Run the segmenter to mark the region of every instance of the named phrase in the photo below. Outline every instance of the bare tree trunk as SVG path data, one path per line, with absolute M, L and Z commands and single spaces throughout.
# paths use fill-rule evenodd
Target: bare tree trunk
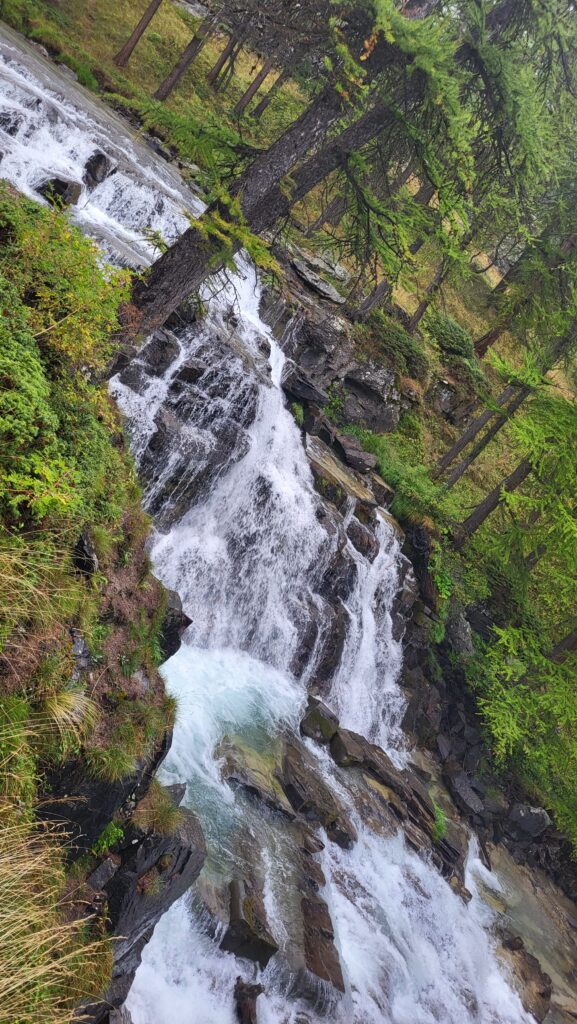
M 527 478 L 532 471 L 532 465 L 529 459 L 525 458 L 519 464 L 514 471 L 490 492 L 484 500 L 480 502 L 471 514 L 457 529 L 454 535 L 453 543 L 457 550 L 461 549 L 470 538 L 495 510 L 502 501 L 504 493 L 512 493 Z
M 481 359 L 485 356 L 488 350 L 499 338 L 502 334 L 510 325 L 513 318 L 513 314 L 499 321 L 474 343 L 474 348 L 476 356 Z
M 214 16 L 208 15 L 200 24 L 195 34 L 182 54 L 178 62 L 154 94 L 154 98 L 163 101 L 170 95 L 182 77 L 191 65 L 204 46 L 215 24 Z
M 126 67 L 131 55 L 161 4 L 163 0 L 152 0 L 133 32 L 121 50 L 117 53 L 113 59 L 115 64 L 120 67 Z
M 231 34 L 226 45 L 213 66 L 208 72 L 206 77 L 209 84 L 214 85 L 219 75 L 227 61 L 231 55 L 237 43 L 237 37 Z
M 407 330 L 410 334 L 414 333 L 426 312 L 432 300 L 441 287 L 448 275 L 450 269 L 450 265 L 447 261 L 442 261 L 437 270 L 431 283 L 427 286 L 424 296 L 410 320 L 407 326 Z
M 233 76 L 237 58 L 244 44 L 245 34 L 243 33 L 238 39 L 221 72 L 213 83 L 213 89 L 217 92 L 225 90 L 228 86 Z
M 333 197 L 317 219 L 311 224 L 306 233 L 308 237 L 312 236 L 316 231 L 321 230 L 325 224 L 329 224 L 333 227 L 337 226 L 345 213 L 347 206 L 345 197 L 339 194 Z
M 254 96 L 258 91 L 260 87 L 274 67 L 274 57 L 266 59 L 261 69 L 257 74 L 243 95 L 234 107 L 234 111 L 238 116 L 242 115 Z
M 256 119 L 260 119 L 265 111 L 280 89 L 290 77 L 292 70 L 292 66 L 287 66 L 280 73 L 268 91 L 262 98 L 251 113 L 251 116 Z
M 495 409 L 487 409 L 472 421 L 455 443 L 438 461 L 432 474 L 433 478 L 437 478 L 458 456 L 496 414 Z M 495 404 L 499 407 L 504 406 L 515 394 L 518 386 L 511 384 L 506 387 L 496 400 Z
M 352 321 L 362 321 L 366 319 L 374 309 L 381 306 L 391 293 L 391 283 L 384 277 L 375 287 L 371 293 L 361 301 L 358 307 L 351 314 Z
M 550 660 L 560 664 L 565 661 L 567 656 L 577 651 L 577 626 L 554 647 L 549 656 Z
M 523 386 L 518 392 L 503 414 L 498 415 L 491 426 L 470 452 L 457 466 L 448 477 L 446 483 L 446 488 L 451 489 L 458 481 L 497 434 L 526 399 L 532 391 L 531 387 Z

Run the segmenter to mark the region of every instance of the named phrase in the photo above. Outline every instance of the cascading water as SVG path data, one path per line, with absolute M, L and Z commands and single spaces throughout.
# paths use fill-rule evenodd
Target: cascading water
M 327 1002 L 320 984 L 315 1006 L 291 993 L 290 844 L 277 817 L 223 783 L 216 751 L 228 735 L 266 753 L 280 731 L 295 732 L 306 700 L 305 681 L 327 622 L 321 584 L 343 534 L 324 521 L 299 433 L 278 386 L 284 357 L 259 317 L 259 285 L 252 267 L 240 259 L 238 275 L 212 301 L 206 322 L 183 329 L 161 374 L 146 377 L 138 360 L 112 388 L 128 419 L 135 452 L 146 482 L 149 506 L 159 517 L 152 555 L 158 577 L 178 591 L 192 622 L 180 651 L 163 667 L 167 687 L 181 702 L 172 749 L 161 771 L 162 780 L 187 782 L 186 802 L 200 817 L 208 843 L 207 883 L 258 862 L 269 924 L 280 951 L 261 974 L 266 993 L 258 1001 L 262 1024 L 314 1021 L 330 1005 L 331 1019 L 364 1024 L 520 1024 L 528 1019 L 501 972 L 486 930 L 489 913 L 475 893 L 475 858 L 470 859 L 467 883 L 474 897 L 467 907 L 427 860 L 410 851 L 401 834 L 379 836 L 355 808 L 355 783 L 311 744 L 306 745 L 321 774 L 350 807 L 359 840 L 347 851 L 327 841 L 323 856 L 325 888 L 347 991 L 338 1005 Z M 174 175 L 130 137 L 122 125 L 30 52 L 20 53 L 10 36 L 2 45 L 0 133 L 3 175 L 30 195 L 39 181 L 61 172 L 80 180 L 85 159 L 98 147 L 118 162 L 118 172 L 84 197 L 74 216 L 121 259 L 141 260 L 151 256 L 144 234 L 152 227 L 170 239 L 187 223 L 181 208 L 196 206 Z M 365 733 L 399 755 L 401 700 L 397 684 L 402 652 L 393 632 L 391 613 L 401 555 L 394 528 L 383 518 L 377 528 L 380 552 L 371 564 L 345 541 L 354 579 L 343 601 L 350 626 L 329 696 L 345 725 Z M 185 897 L 163 917 L 146 949 L 127 1004 L 137 1024 L 234 1024 L 232 993 L 238 972 L 250 977 L 254 968 L 219 949 L 194 898 Z M 311 642 L 306 672 L 292 675 L 303 632 L 316 615 L 317 639 Z M 154 473 L 150 463 L 157 435 L 166 443 Z

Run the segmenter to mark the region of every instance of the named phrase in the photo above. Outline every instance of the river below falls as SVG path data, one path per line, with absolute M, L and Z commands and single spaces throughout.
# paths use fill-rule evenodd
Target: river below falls
M 185 328 L 178 333 L 178 351 L 165 371 L 138 392 L 115 379 L 111 388 L 124 413 L 137 461 L 141 459 L 179 367 L 202 351 L 204 359 L 216 336 L 232 349 L 227 363 L 215 364 L 215 376 L 233 367 L 239 387 L 250 386 L 255 397 L 254 416 L 245 431 L 243 451 L 216 474 L 207 493 L 154 534 L 151 554 L 156 575 L 179 594 L 192 623 L 178 652 L 161 668 L 168 690 L 178 698 L 179 710 L 172 748 L 160 772 L 160 781 L 187 783 L 185 802 L 200 818 L 208 844 L 206 879 L 229 877 L 257 857 L 263 873 L 264 900 L 270 927 L 280 951 L 258 975 L 265 990 L 258 1002 L 260 1024 L 303 1023 L 326 1019 L 349 1024 L 519 1024 L 529 1021 L 494 952 L 491 911 L 481 897 L 478 879 L 487 875 L 471 849 L 465 881 L 474 898 L 466 906 L 430 863 L 408 848 L 401 833 L 383 837 L 369 828 L 355 808 L 353 788 L 322 751 L 310 744 L 311 758 L 350 808 L 359 840 L 347 851 L 326 840 L 321 862 L 327 881 L 322 893 L 330 911 L 346 987 L 342 1000 L 332 1004 L 320 985 L 314 1001 L 300 999 L 283 955 L 291 946 L 289 850 L 282 826 L 223 781 L 215 749 L 229 735 L 265 752 L 281 731 L 296 732 L 306 701 L 306 672 L 297 679 L 290 668 L 315 591 L 317 569 L 330 555 L 330 539 L 318 520 L 318 501 L 299 432 L 279 386 L 284 355 L 259 314 L 260 283 L 252 266 L 241 256 L 237 275 L 211 294 L 203 327 Z M 0 142 L 2 175 L 30 196 L 42 180 L 58 174 L 81 182 L 83 165 L 96 148 L 107 153 L 118 171 L 90 192 L 85 188 L 72 216 L 101 244 L 108 258 L 135 265 L 152 259 L 151 230 L 172 241 L 187 224 L 185 211 L 200 212 L 200 204 L 178 177 L 114 116 L 14 35 L 3 30 L 0 39 Z M 345 724 L 380 742 L 398 764 L 408 757 L 400 727 L 404 702 L 398 684 L 403 650 L 393 635 L 390 612 L 402 555 L 394 530 L 384 520 L 379 527 L 380 552 L 372 565 L 355 553 L 356 581 L 347 608 L 351 624 L 340 664 L 327 697 Z M 182 899 L 162 918 L 145 952 L 127 1003 L 135 1024 L 234 1024 L 233 991 L 236 977 L 256 978 L 256 966 L 219 949 L 193 894 Z M 227 398 L 215 397 L 210 418 L 195 419 L 194 409 L 186 426 L 188 440 L 208 459 L 228 421 Z M 153 503 L 158 476 L 146 496 Z

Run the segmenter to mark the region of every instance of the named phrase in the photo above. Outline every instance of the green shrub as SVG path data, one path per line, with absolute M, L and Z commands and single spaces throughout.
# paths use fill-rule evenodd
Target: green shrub
M 96 857 L 100 857 L 107 853 L 111 848 L 124 839 L 124 832 L 123 828 L 113 821 L 105 827 L 91 849 L 91 853 Z
M 383 311 L 377 310 L 372 315 L 369 322 L 369 326 L 375 335 L 383 355 L 388 359 L 399 373 L 423 382 L 427 377 L 429 366 L 427 356 L 420 342 L 406 331 L 398 321 L 386 315 Z
M 437 804 L 433 799 L 434 816 L 433 839 L 435 842 L 439 842 L 443 840 L 447 833 L 447 822 L 445 813 L 439 804 Z
M 465 359 L 474 359 L 474 350 L 471 335 L 452 318 L 438 309 L 430 309 L 426 315 L 424 323 L 427 334 L 439 347 L 442 351 L 451 355 L 460 356 Z

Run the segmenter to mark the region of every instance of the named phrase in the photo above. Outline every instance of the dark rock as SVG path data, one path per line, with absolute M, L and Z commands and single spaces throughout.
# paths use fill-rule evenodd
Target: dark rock
M 379 552 L 379 544 L 375 536 L 368 528 L 364 526 L 353 516 L 347 526 L 346 533 L 354 547 L 366 558 L 372 563 Z
M 459 397 L 457 389 L 446 380 L 438 380 L 432 386 L 427 393 L 426 400 L 437 414 L 446 416 L 450 420 L 459 403 Z
M 467 815 L 482 815 L 484 808 L 482 801 L 474 790 L 466 773 L 460 769 L 454 772 L 450 771 L 445 773 L 444 777 L 455 801 L 458 807 Z
M 328 401 L 328 396 L 325 391 L 316 386 L 313 382 L 301 368 L 291 360 L 287 360 L 283 369 L 281 384 L 282 389 L 292 398 L 298 401 L 303 401 L 322 406 Z
M 84 172 L 84 181 L 91 189 L 100 184 L 112 173 L 113 167 L 112 161 L 102 152 L 97 150 L 90 156 L 86 162 Z
M 237 977 L 234 991 L 235 1007 L 236 1016 L 239 1024 L 257 1024 L 257 1010 L 256 1005 L 258 996 L 264 992 L 264 987 L 259 984 L 252 984 L 245 981 L 241 977 Z
M 169 590 L 167 594 L 167 606 L 159 637 L 159 646 L 164 660 L 169 660 L 180 648 L 182 635 L 192 620 L 183 612 L 181 598 L 175 591 Z
M 240 738 L 224 737 L 215 753 L 222 762 L 222 773 L 224 778 L 231 783 L 242 788 L 272 809 L 279 812 L 292 821 L 295 816 L 291 804 L 287 798 L 277 777 L 279 766 L 276 757 L 265 756 L 242 742 Z
M 337 716 L 318 698 L 311 696 L 308 701 L 307 711 L 300 724 L 301 734 L 324 744 L 329 742 L 337 731 L 339 724 Z
M 346 420 L 380 433 L 394 430 L 398 426 L 401 410 L 400 394 L 398 390 L 395 372 L 369 360 L 353 364 L 347 371 L 344 378 L 345 395 L 344 400 L 344 415 Z
M 357 840 L 357 833 L 343 805 L 320 774 L 312 758 L 304 746 L 293 741 L 286 743 L 282 766 L 281 785 L 294 810 L 303 815 L 306 819 L 318 822 L 323 825 L 330 839 L 343 848 L 350 848 Z
M 336 289 L 333 285 L 325 281 L 301 259 L 294 259 L 292 264 L 298 275 L 305 283 L 307 286 L 319 294 L 323 298 L 336 304 L 344 304 L 346 300 Z
M 163 787 L 166 793 L 167 793 L 175 807 L 180 807 L 186 793 L 187 788 L 186 783 L 176 783 L 171 785 Z
M 76 569 L 80 572 L 87 576 L 91 576 L 99 571 L 99 563 L 96 550 L 88 531 L 85 527 L 81 532 L 73 552 L 73 562 Z
M 230 885 L 230 922 L 220 945 L 223 950 L 232 952 L 237 956 L 258 962 L 263 969 L 272 956 L 277 952 L 279 947 L 270 933 L 262 896 L 254 886 L 242 880 L 234 879 Z
M 176 336 L 169 330 L 162 328 L 155 331 L 150 339 L 139 354 L 139 360 L 146 364 L 152 374 L 156 376 L 162 376 L 180 353 L 180 345 Z
M 203 375 L 207 371 L 208 367 L 206 363 L 199 359 L 190 359 L 183 364 L 177 372 L 175 380 L 195 384 Z
M 82 1005 L 79 1009 L 83 1019 L 91 1024 L 100 1024 L 107 1020 L 110 1009 L 120 1007 L 125 1001 L 140 963 L 143 949 L 149 940 L 158 921 L 174 902 L 184 894 L 198 877 L 206 857 L 206 848 L 201 826 L 190 810 L 183 810 L 181 821 L 173 835 L 143 834 L 137 831 L 120 854 L 121 861 L 118 869 L 104 888 L 108 902 L 108 922 L 110 932 L 115 936 L 112 980 L 102 1000 L 97 1003 Z
M 3 111 L 0 111 L 0 130 L 11 136 L 16 136 L 24 120 L 23 115 L 14 110 L 7 110 Z
M 437 737 L 437 744 L 440 757 L 442 761 L 446 761 L 449 757 L 451 752 L 451 747 L 449 739 L 441 732 Z
M 513 941 L 513 944 L 503 945 L 501 952 L 504 959 L 511 969 L 513 984 L 519 995 L 522 1004 L 526 1012 L 532 1015 L 539 1024 L 544 1021 L 548 1014 L 551 1002 L 552 988 L 551 978 L 543 971 L 537 958 L 528 953 L 524 948 Z
M 45 772 L 43 777 L 45 784 L 40 803 L 42 819 L 60 825 L 67 833 L 67 851 L 71 860 L 90 850 L 102 831 L 129 797 L 139 801 L 147 790 L 153 775 L 164 759 L 170 746 L 171 736 L 169 731 L 151 755 L 141 762 L 133 774 L 111 783 L 91 776 L 85 759 L 72 759 Z
M 334 448 L 347 464 L 357 471 L 363 474 L 375 469 L 377 462 L 376 456 L 365 451 L 356 437 L 340 434 L 338 434 L 335 439 Z
M 304 928 L 304 948 L 307 968 L 317 977 L 327 982 L 340 992 L 345 992 L 345 987 L 340 962 L 334 942 L 334 932 L 327 904 L 321 899 L 304 897 L 301 903 Z
M 370 472 L 370 484 L 378 504 L 383 508 L 388 509 L 392 503 L 396 492 L 375 472 Z
M 474 649 L 471 626 L 466 617 L 462 609 L 451 609 L 446 626 L 446 636 L 449 643 L 457 655 L 463 658 L 470 658 L 474 653 Z
M 77 203 L 82 193 L 82 185 L 78 182 L 73 181 L 58 177 L 54 177 L 43 182 L 36 187 L 36 191 L 45 199 L 57 205 L 72 205 Z
M 310 680 L 310 685 L 313 690 L 317 690 L 322 694 L 328 690 L 330 682 L 339 666 L 344 648 L 350 621 L 350 615 L 340 599 L 335 606 L 329 609 L 330 618 L 323 631 L 323 635 L 320 641 L 317 662 Z
M 551 825 L 551 820 L 548 814 L 543 808 L 534 807 L 516 802 L 511 808 L 508 815 L 507 826 L 509 831 L 534 838 L 542 834 Z
M 145 132 L 142 137 L 151 150 L 157 155 L 168 162 L 172 162 L 172 154 L 153 136 Z
M 86 878 L 86 885 L 96 891 L 102 891 L 118 869 L 118 863 L 110 857 L 106 857 L 92 873 Z

